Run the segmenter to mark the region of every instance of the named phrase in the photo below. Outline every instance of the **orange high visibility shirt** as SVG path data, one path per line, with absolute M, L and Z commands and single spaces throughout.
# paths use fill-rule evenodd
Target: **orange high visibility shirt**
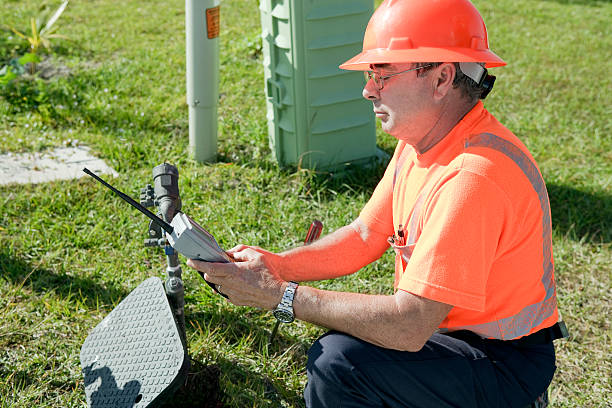
M 405 242 L 396 242 L 393 246 L 396 253 L 396 289 L 455 306 L 439 327 L 444 330 L 468 329 L 486 338 L 515 339 L 552 325 L 558 321 L 552 250 L 552 237 L 548 196 L 540 172 L 526 147 L 507 129 L 500 124 L 479 102 L 451 131 L 445 138 L 424 154 L 417 154 L 412 147 L 400 141 L 385 173 L 373 195 L 360 214 L 361 219 L 370 229 L 389 235 L 396 235 L 401 226 Z

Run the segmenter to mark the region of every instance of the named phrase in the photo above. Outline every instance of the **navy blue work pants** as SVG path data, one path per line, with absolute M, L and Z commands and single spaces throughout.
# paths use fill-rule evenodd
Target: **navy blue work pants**
M 452 407 L 487 408 L 526 407 L 545 391 L 552 379 L 556 367 L 553 343 L 526 347 L 503 341 L 484 339 L 468 331 L 457 332 L 451 336 L 444 334 L 434 334 L 419 352 L 408 352 L 386 349 L 342 333 L 331 331 L 316 341 L 309 351 L 307 367 L 308 383 L 304 392 L 306 407 L 311 408 L 402 407 L 437 408 Z

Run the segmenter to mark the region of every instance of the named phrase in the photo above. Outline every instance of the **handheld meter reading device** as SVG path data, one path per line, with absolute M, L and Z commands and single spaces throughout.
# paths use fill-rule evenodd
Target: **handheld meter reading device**
M 112 186 L 85 167 L 83 171 L 111 190 L 150 219 L 166 232 L 166 238 L 169 244 L 172 248 L 186 257 L 186 258 L 210 262 L 219 262 L 224 263 L 231 262 L 231 259 L 219 245 L 211 234 L 185 214 L 181 212 L 177 212 L 170 223 L 168 223 L 153 213 L 145 207 L 124 193 Z M 218 291 L 215 285 L 206 281 L 216 292 L 226 297 Z

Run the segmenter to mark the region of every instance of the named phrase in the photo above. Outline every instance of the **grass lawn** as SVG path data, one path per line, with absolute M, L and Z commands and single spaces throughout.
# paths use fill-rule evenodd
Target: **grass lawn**
M 154 1 L 72 0 L 58 23 L 60 32 L 71 39 L 58 41 L 47 63 L 60 70 L 49 80 L 20 80 L 0 89 L 0 153 L 43 151 L 65 145 L 84 144 L 121 174 L 112 183 L 134 197 L 151 179 L 151 168 L 165 161 L 178 166 L 184 211 L 213 231 L 225 249 L 242 242 L 276 250 L 299 245 L 312 218 L 324 221 L 324 234 L 353 220 L 369 197 L 384 168 L 351 171 L 342 177 L 303 170 L 280 169 L 270 156 L 267 137 L 258 0 L 221 0 L 219 135 L 219 162 L 205 166 L 189 159 L 185 76 L 184 1 Z M 612 260 L 612 4 L 608 1 L 567 0 L 475 0 L 487 23 L 491 48 L 510 64 L 494 71 L 498 82 L 484 105 L 523 140 L 533 153 L 547 182 L 552 208 L 557 287 L 560 309 L 572 335 L 570 340 L 557 342 L 558 370 L 550 390 L 553 407 L 612 407 L 610 305 Z M 145 278 L 164 275 L 165 258 L 159 250 L 143 247 L 148 221 L 89 179 L 0 188 L 0 407 L 81 407 L 86 403 L 79 361 L 80 347 L 91 329 Z M 190 354 L 204 365 L 218 369 L 222 407 L 301 407 L 306 350 L 323 329 L 299 322 L 284 328 L 269 351 L 264 345 L 275 321 L 269 312 L 231 306 L 213 294 L 194 271 L 185 268 L 186 314 Z M 37 1 L 5 0 L 0 10 L 0 66 L 26 48 L 9 27 L 26 31 Z M 374 293 L 392 293 L 393 259 L 389 251 L 381 259 L 349 278 L 317 283 L 321 288 Z M 391 153 L 395 140 L 379 132 L 377 142 L 381 149 Z

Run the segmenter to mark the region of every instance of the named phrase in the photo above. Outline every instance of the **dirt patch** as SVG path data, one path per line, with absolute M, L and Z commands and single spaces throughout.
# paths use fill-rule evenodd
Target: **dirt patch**
M 32 79 L 36 76 L 44 80 L 49 80 L 58 77 L 69 77 L 72 73 L 71 69 L 60 61 L 60 60 L 52 56 L 44 56 L 42 60 L 35 65 L 35 75 L 31 75 L 32 63 L 27 63 L 23 68 L 25 72 L 23 76 L 28 79 Z
M 47 80 L 56 77 L 67 77 L 71 75 L 71 70 L 65 65 L 56 59 L 52 57 L 45 59 L 37 64 L 36 70 L 39 76 L 43 79 Z

